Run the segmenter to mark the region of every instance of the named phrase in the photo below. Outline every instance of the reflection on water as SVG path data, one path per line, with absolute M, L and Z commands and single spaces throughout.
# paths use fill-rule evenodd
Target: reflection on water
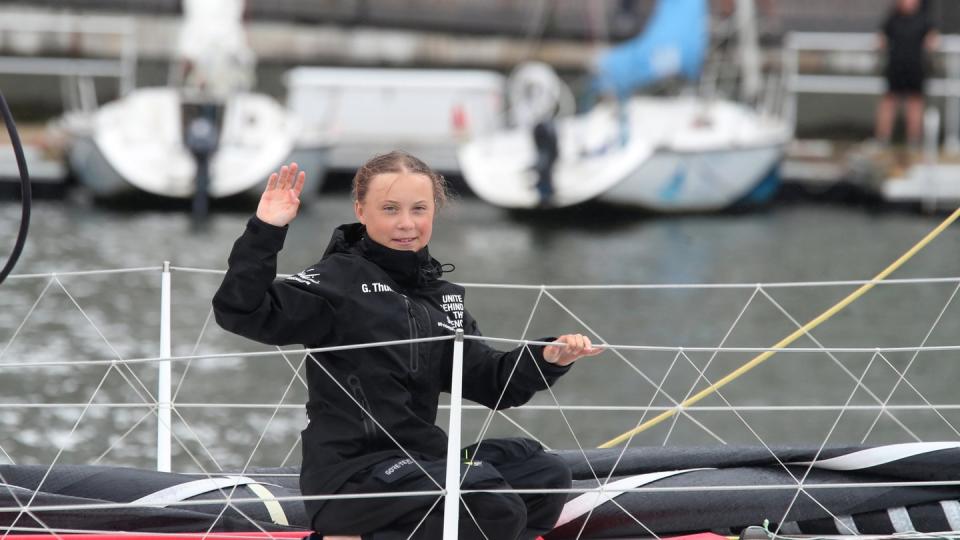
M 221 269 L 248 213 L 216 213 L 205 233 L 192 235 L 186 214 L 152 211 L 126 213 L 46 201 L 35 206 L 31 235 L 16 274 L 152 266 L 141 272 L 11 280 L 0 287 L 0 363 L 9 365 L 0 371 L 0 462 L 47 463 L 64 447 L 61 462 L 152 466 L 156 419 L 149 405 L 157 396 L 155 363 L 82 365 L 75 362 L 157 356 L 159 349 L 159 267 L 166 259 L 179 268 Z M 586 209 L 543 218 L 511 215 L 469 198 L 446 210 L 437 225 L 430 250 L 437 259 L 457 265 L 452 280 L 477 284 L 603 284 L 746 283 L 864 279 L 874 276 L 939 222 L 939 218 L 903 213 L 873 214 L 849 207 L 785 206 L 758 213 L 718 216 L 652 217 Z M 533 338 L 580 330 L 611 343 L 635 345 L 761 347 L 771 345 L 851 292 L 855 287 L 683 289 L 506 290 L 468 287 L 466 303 L 488 336 Z M 298 463 L 297 435 L 305 423 L 301 357 L 289 354 L 251 358 L 229 357 L 175 363 L 175 467 L 183 470 L 242 466 L 253 452 L 251 464 L 265 466 Z M 699 406 L 811 406 L 953 403 L 954 351 L 898 352 L 877 355 L 868 353 L 780 353 Z M 801 411 L 699 411 L 641 434 L 632 445 L 756 443 L 757 433 L 769 444 L 836 442 L 884 442 L 956 438 L 957 412 L 895 409 L 879 418 L 876 410 L 825 408 Z M 582 361 L 548 393 L 537 395 L 534 404 L 670 406 L 749 360 L 753 354 L 625 350 Z M 879 287 L 794 345 L 801 347 L 900 347 L 953 344 L 960 331 L 960 308 L 949 302 L 957 286 L 947 283 Z M 175 355 L 271 350 L 221 331 L 210 318 L 210 299 L 221 277 L 215 273 L 175 270 L 172 276 L 173 346 Z M 638 424 L 638 411 L 508 411 L 509 418 L 552 447 L 594 446 Z M 328 195 L 293 224 L 279 262 L 281 272 L 297 272 L 318 259 L 334 226 L 353 219 L 346 195 Z M 957 276 L 958 233 L 951 228 L 893 277 Z M 11 246 L 19 218 L 18 205 L 0 205 L 0 241 Z M 486 412 L 468 411 L 463 440 L 475 438 Z M 499 416 L 493 422 L 490 435 L 516 435 L 521 431 Z M 65 361 L 73 364 L 27 368 L 9 364 Z M 906 383 L 897 381 L 907 366 Z

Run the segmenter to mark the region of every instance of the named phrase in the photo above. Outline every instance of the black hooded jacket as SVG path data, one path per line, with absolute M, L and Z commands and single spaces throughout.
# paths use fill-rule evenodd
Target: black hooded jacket
M 467 335 L 480 335 L 477 323 L 464 308 L 464 288 L 440 279 L 442 267 L 424 248 L 418 252 L 391 250 L 368 239 L 361 224 L 338 226 L 321 260 L 303 272 L 275 282 L 277 254 L 283 245 L 287 229 L 266 224 L 254 216 L 230 253 L 228 270 L 213 300 L 216 320 L 224 329 L 263 343 L 276 345 L 299 344 L 312 348 L 451 335 L 461 326 Z M 304 495 L 334 493 L 346 479 L 366 467 L 392 457 L 406 457 L 398 443 L 416 459 L 443 459 L 446 452 L 447 434 L 435 424 L 440 391 L 449 393 L 453 340 L 317 353 L 307 363 L 309 425 L 302 433 L 301 487 Z M 502 409 L 522 404 L 569 369 L 545 362 L 542 346 L 503 352 L 489 347 L 481 341 L 464 341 L 463 396 L 488 407 Z M 307 501 L 308 516 L 320 505 Z

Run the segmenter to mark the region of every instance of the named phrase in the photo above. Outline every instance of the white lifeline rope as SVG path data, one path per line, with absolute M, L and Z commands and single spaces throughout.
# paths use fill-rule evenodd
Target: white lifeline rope
M 458 283 L 465 288 L 518 290 L 533 290 L 542 289 L 546 291 L 573 290 L 579 291 L 602 290 L 656 290 L 675 289 L 679 290 L 700 289 L 748 289 L 760 287 L 767 288 L 795 288 L 837 286 L 850 286 L 870 284 L 879 285 L 952 283 L 960 282 L 960 277 L 942 277 L 940 278 L 912 278 L 886 279 L 882 281 L 876 281 L 868 279 L 858 280 L 811 281 L 803 282 L 736 283 L 678 283 L 656 284 L 631 284 L 567 285 L 561 284 L 551 285 L 478 283 Z
M 860 280 L 840 280 L 789 282 L 747 283 L 736 282 L 722 283 L 676 283 L 654 284 L 607 284 L 579 285 L 559 284 L 551 285 L 484 283 L 475 283 L 465 282 L 456 284 L 468 288 L 488 289 L 555 290 L 640 290 L 673 289 L 707 289 L 754 288 L 758 286 L 769 288 L 789 288 L 862 285 L 872 282 L 868 279 Z M 67 277 L 126 273 L 157 272 L 163 268 L 159 265 L 154 266 L 78 271 L 14 274 L 8 275 L 7 280 L 50 278 L 58 276 Z M 960 277 L 952 277 L 886 279 L 874 285 L 959 283 Z M 171 265 L 169 270 L 178 272 L 222 275 L 226 273 L 226 269 L 212 269 Z M 278 278 L 287 277 L 291 274 L 277 273 Z
M 93 366 L 126 365 L 163 362 L 180 362 L 195 359 L 223 359 L 250 358 L 270 356 L 282 356 L 282 353 L 317 353 L 384 346 L 452 340 L 453 335 L 428 338 L 411 339 L 355 345 L 304 349 L 286 349 L 282 351 L 275 351 L 213 353 L 166 357 L 154 356 L 122 359 L 74 360 L 31 362 L 12 362 L 0 363 L 0 369 L 29 369 L 62 366 L 76 367 L 83 366 Z M 928 352 L 960 352 L 960 345 L 933 346 L 883 347 L 733 347 L 681 346 L 619 345 L 601 341 L 597 343 L 619 356 L 619 351 L 662 352 L 734 352 L 751 353 L 774 352 L 781 354 L 821 352 L 826 353 L 892 353 L 921 351 Z M 549 346 L 553 343 L 515 339 L 465 335 L 465 339 L 485 341 L 496 343 L 505 343 Z M 637 370 L 627 359 L 626 361 L 632 369 Z M 648 377 L 647 381 L 656 386 Z

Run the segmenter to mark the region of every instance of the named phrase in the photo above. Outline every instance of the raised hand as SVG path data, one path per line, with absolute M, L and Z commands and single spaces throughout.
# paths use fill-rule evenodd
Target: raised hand
M 300 196 L 305 180 L 305 173 L 298 170 L 298 166 L 295 162 L 287 166 L 283 166 L 278 173 L 274 173 L 270 176 L 257 208 L 256 215 L 260 220 L 275 226 L 282 227 L 288 224 L 296 217 L 300 204 Z
M 593 347 L 589 338 L 580 334 L 569 334 L 558 337 L 553 343 L 561 344 L 565 344 L 565 346 L 550 345 L 544 348 L 544 358 L 547 362 L 561 366 L 565 366 L 570 364 L 582 357 L 589 356 L 594 356 L 601 353 L 604 349 L 603 347 Z

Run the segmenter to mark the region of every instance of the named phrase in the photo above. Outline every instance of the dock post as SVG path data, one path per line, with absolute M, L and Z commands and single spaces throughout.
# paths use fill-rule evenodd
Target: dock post
M 163 472 L 171 472 L 171 361 L 163 360 L 158 363 L 157 423 L 157 470 Z M 161 278 L 161 303 L 160 358 L 170 358 L 171 354 L 171 285 L 170 262 L 164 260 Z
M 458 536 L 458 529 L 460 490 L 460 457 L 462 398 L 463 347 L 464 337 L 463 329 L 457 329 L 454 343 L 450 400 L 450 409 L 446 471 L 443 531 L 443 540 L 456 540 Z

